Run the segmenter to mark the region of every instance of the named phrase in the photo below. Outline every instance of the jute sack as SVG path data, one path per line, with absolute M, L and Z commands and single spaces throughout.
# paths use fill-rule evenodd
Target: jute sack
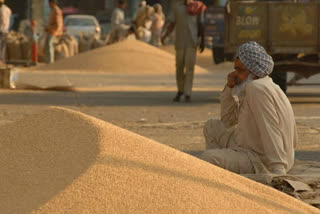
M 68 47 L 69 53 L 70 58 L 72 56 L 73 56 L 77 55 L 79 52 L 79 47 L 77 39 L 73 36 L 71 35 L 65 34 L 60 38 L 63 40 L 64 40 Z
M 31 49 L 32 43 L 29 41 L 27 37 L 23 37 L 20 41 L 21 52 L 22 58 L 23 60 L 27 60 L 31 59 Z
M 8 57 L 9 60 L 20 60 L 22 58 L 20 42 L 18 39 L 11 39 L 7 41 L 7 45 Z
M 61 39 L 67 46 L 68 47 L 69 57 L 76 55 L 74 53 L 73 42 L 70 36 L 68 35 L 63 35 L 63 37 Z
M 61 41 L 56 45 L 55 50 L 55 61 L 56 61 L 67 58 L 70 56 L 69 53 L 68 47 L 66 43 L 63 41 Z

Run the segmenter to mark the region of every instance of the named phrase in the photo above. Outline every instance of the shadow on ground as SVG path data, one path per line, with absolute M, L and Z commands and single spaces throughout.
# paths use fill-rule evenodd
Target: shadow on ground
M 74 92 L 66 91 L 40 91 L 38 90 L 34 91 L 30 90 L 26 91 L 22 90 L 17 90 L 15 91 L 5 91 L 0 94 L 0 104 L 6 104 L 37 105 L 42 105 L 77 106 L 81 105 L 88 106 L 162 106 L 181 105 L 185 105 L 183 97 L 181 103 L 173 103 L 172 100 L 176 93 L 172 91 L 72 91 Z M 188 105 L 200 105 L 214 103 L 219 103 L 220 90 L 208 90 L 204 91 L 195 91 L 192 95 L 192 103 L 188 103 Z M 288 96 L 292 104 L 316 104 L 320 103 L 320 93 L 288 93 Z
M 17 91 L 15 92 L 0 93 L 0 104 L 19 105 L 17 104 L 26 105 L 46 105 L 71 106 L 75 105 L 94 106 L 147 106 L 194 105 L 202 105 L 210 103 L 219 103 L 219 91 L 197 91 L 193 93 L 192 99 L 192 103 L 184 103 L 183 97 L 181 103 L 175 103 L 171 101 L 175 95 L 175 92 L 147 92 L 149 91 L 141 92 L 133 91 L 91 92 L 84 92 L 80 91 L 76 92 L 50 92 L 28 91 Z
M 315 161 L 320 162 L 320 151 L 296 151 L 296 155 L 295 158 L 299 160 L 311 161 Z M 201 156 L 199 155 L 204 151 L 182 151 L 193 156 L 197 157 Z

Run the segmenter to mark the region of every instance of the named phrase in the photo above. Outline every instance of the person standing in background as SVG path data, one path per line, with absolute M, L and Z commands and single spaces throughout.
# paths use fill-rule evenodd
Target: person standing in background
M 109 44 L 111 44 L 117 42 L 121 40 L 120 36 L 122 29 L 123 27 L 124 29 L 125 21 L 125 15 L 124 10 L 126 6 L 126 2 L 123 0 L 119 0 L 118 3 L 118 5 L 113 12 L 111 18 L 111 28 L 110 37 L 108 43 Z
M 58 6 L 57 4 L 57 0 L 49 0 L 49 5 L 51 9 L 51 11 L 49 19 L 49 23 L 47 27 L 46 28 L 47 36 L 45 44 L 46 58 L 46 62 L 49 63 L 53 63 L 55 60 L 55 47 L 56 37 L 61 36 L 63 33 L 63 15 L 61 10 Z
M 144 12 L 145 7 L 147 6 L 147 2 L 145 1 L 141 1 L 138 5 L 138 6 L 135 13 L 133 17 L 133 20 L 135 20 L 138 14 L 140 14 L 143 10 Z
M 10 18 L 12 13 L 10 8 L 9 7 L 5 5 L 5 0 L 0 0 L 0 59 L 1 63 L 5 64 L 6 60 L 6 45 L 7 35 L 9 30 L 10 22 Z
M 161 45 L 161 35 L 162 31 L 165 21 L 165 16 L 163 12 L 162 6 L 160 4 L 156 4 L 152 7 L 154 8 L 154 12 L 152 20 L 152 25 L 151 30 L 152 34 L 151 43 L 153 46 L 160 47 Z
M 166 31 L 162 39 L 162 43 L 169 34 L 175 29 L 175 39 L 176 61 L 176 78 L 178 90 L 177 94 L 173 100 L 175 102 L 180 102 L 181 95 L 185 95 L 185 102 L 191 102 L 191 97 L 193 81 L 195 65 L 196 61 L 196 52 L 198 44 L 200 38 L 200 54 L 204 51 L 205 46 L 204 41 L 204 27 L 203 23 L 204 19 L 204 11 L 200 10 L 196 13 L 189 13 L 188 6 L 193 2 L 189 0 L 177 0 L 172 9 L 172 13 L 169 17 L 169 23 L 167 27 Z

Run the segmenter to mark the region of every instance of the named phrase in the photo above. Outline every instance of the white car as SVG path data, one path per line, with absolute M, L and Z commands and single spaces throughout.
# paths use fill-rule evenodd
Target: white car
M 77 37 L 81 34 L 86 35 L 93 35 L 97 37 L 98 38 L 100 38 L 101 34 L 101 28 L 98 21 L 97 20 L 94 16 L 86 15 L 69 15 L 65 17 L 64 22 L 64 32 L 70 35 Z

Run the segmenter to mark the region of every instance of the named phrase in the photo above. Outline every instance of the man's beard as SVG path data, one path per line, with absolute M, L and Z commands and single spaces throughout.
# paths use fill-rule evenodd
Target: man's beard
M 241 84 L 235 85 L 233 89 L 232 90 L 232 95 L 236 100 L 240 101 L 245 95 L 245 90 L 247 85 L 254 80 L 254 76 L 251 74 L 249 74 L 249 75 Z

